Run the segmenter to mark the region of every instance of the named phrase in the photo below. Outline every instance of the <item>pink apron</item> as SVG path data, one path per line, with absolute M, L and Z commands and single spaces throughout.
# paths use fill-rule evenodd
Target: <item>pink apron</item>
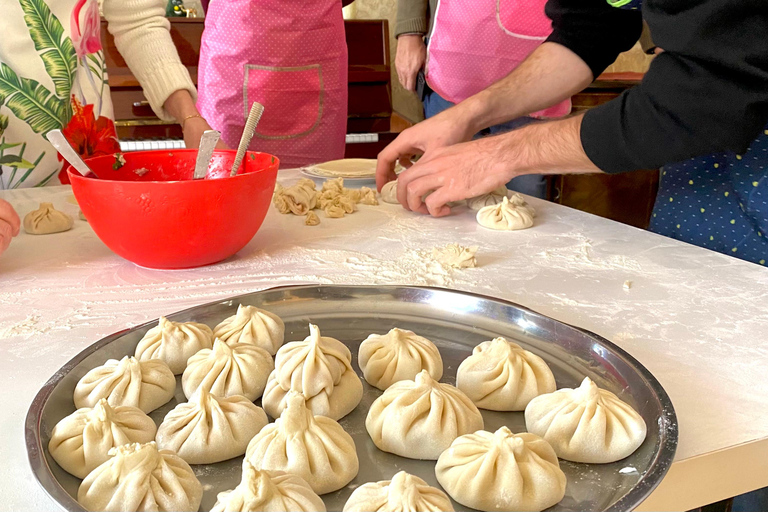
M 296 167 L 344 157 L 347 116 L 347 52 L 341 0 L 313 0 L 302 2 L 291 0 L 212 0 L 206 16 L 198 73 L 198 109 L 214 128 L 221 131 L 224 142 L 234 149 L 238 145 L 251 104 L 256 100 L 266 108 L 249 149 L 275 154 L 281 159 L 281 168 Z
M 434 23 L 428 46 L 426 77 L 429 86 L 442 97 L 451 102 L 458 103 L 488 87 L 511 72 L 548 37 L 552 30 L 550 20 L 543 11 L 547 0 L 440 0 L 436 9 Z M 569 114 L 571 106 L 569 99 L 543 111 L 533 113 L 533 117 L 559 117 Z

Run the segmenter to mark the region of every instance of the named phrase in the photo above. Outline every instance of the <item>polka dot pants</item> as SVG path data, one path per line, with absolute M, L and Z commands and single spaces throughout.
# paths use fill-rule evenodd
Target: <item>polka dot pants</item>
M 663 235 L 763 265 L 768 262 L 768 126 L 744 154 L 724 153 L 696 158 L 663 167 L 660 186 L 649 229 Z

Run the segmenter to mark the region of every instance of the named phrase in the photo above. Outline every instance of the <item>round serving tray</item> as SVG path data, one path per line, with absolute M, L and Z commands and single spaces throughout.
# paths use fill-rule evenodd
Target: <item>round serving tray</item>
M 622 349 L 594 334 L 547 317 L 510 302 L 469 293 L 427 287 L 318 285 L 274 288 L 188 309 L 168 316 L 169 320 L 203 322 L 212 327 L 235 312 L 239 304 L 258 306 L 279 315 L 286 324 L 285 342 L 305 339 L 310 321 L 318 325 L 323 335 L 339 339 L 353 351 L 353 366 L 360 375 L 357 359 L 358 345 L 371 333 L 384 333 L 393 327 L 408 329 L 432 340 L 440 349 L 445 368 L 442 381 L 454 384 L 457 367 L 478 343 L 503 335 L 542 357 L 553 371 L 559 388 L 577 386 L 586 375 L 633 406 L 643 417 L 648 427 L 647 439 L 634 454 L 613 464 L 593 465 L 560 461 L 568 481 L 565 498 L 548 511 L 630 511 L 640 504 L 660 482 L 673 460 L 677 442 L 677 421 L 669 396 L 649 371 Z M 73 393 L 76 383 L 90 370 L 109 359 L 132 355 L 139 341 L 156 320 L 109 336 L 85 349 L 54 374 L 35 397 L 26 419 L 26 443 L 31 467 L 44 490 L 66 511 L 83 511 L 75 499 L 80 480 L 67 473 L 54 462 L 47 448 L 52 429 L 60 419 L 74 412 Z M 388 479 L 403 469 L 439 487 L 434 474 L 434 462 L 405 459 L 376 449 L 363 426 L 370 405 L 382 392 L 365 383 L 364 399 L 352 413 L 339 421 L 355 441 L 360 462 L 360 473 L 347 487 L 323 497 L 329 511 L 340 510 L 353 490 L 363 483 Z M 234 488 L 240 481 L 242 456 L 219 464 L 192 466 L 205 489 L 201 509 L 207 511 L 214 505 L 217 493 Z M 486 430 L 494 431 L 505 424 L 514 432 L 525 431 L 524 414 L 482 411 Z M 172 401 L 149 415 L 158 423 L 176 404 L 185 399 L 177 376 L 177 391 Z M 457 511 L 467 508 L 454 503 Z

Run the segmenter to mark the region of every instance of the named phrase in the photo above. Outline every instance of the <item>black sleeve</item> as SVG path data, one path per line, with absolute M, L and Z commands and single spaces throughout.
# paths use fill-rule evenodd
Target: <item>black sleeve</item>
M 565 46 L 579 56 L 590 68 L 595 79 L 614 62 L 619 54 L 630 49 L 639 39 L 642 29 L 642 16 L 639 11 L 627 10 L 611 7 L 606 0 L 548 0 L 545 9 L 546 14 L 552 21 L 553 32 L 547 40 Z
M 581 129 L 581 141 L 587 156 L 606 173 L 655 168 L 694 157 L 725 151 L 744 152 L 768 121 L 768 4 L 763 0 L 745 0 L 739 3 L 728 0 L 699 0 L 695 6 L 671 14 L 652 9 L 645 13 L 654 39 L 665 52 L 656 57 L 640 85 L 626 92 L 620 98 L 586 112 Z

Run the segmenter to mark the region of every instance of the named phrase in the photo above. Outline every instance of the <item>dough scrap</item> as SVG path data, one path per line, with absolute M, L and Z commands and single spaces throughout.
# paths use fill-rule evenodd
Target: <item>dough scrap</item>
M 478 223 L 482 226 L 490 229 L 499 230 L 516 230 L 525 229 L 530 227 L 534 224 L 535 211 L 519 194 L 515 194 L 510 198 L 504 197 L 501 203 L 496 205 L 487 206 L 478 211 L 476 218 Z
M 320 219 L 318 215 L 313 211 L 309 211 L 311 212 L 308 212 L 305 220 L 305 225 L 310 226 L 316 226 L 320 224 Z
M 149 330 L 139 342 L 135 351 L 135 357 L 142 361 L 155 359 L 164 361 L 175 375 L 179 375 L 183 373 L 186 367 L 188 359 L 202 349 L 209 349 L 213 346 L 214 335 L 212 329 L 205 324 L 193 322 L 173 322 L 164 317 L 160 317 L 157 326 Z
M 433 379 L 437 381 L 443 376 L 443 364 L 439 350 L 430 340 L 417 335 L 411 331 L 394 328 L 384 335 L 372 334 L 360 344 L 358 355 L 358 362 L 366 381 L 378 389 L 385 390 L 396 382 L 406 380 L 414 380 L 422 370 L 426 370 Z
M 475 246 L 468 247 L 462 246 L 457 243 L 452 243 L 442 247 L 435 247 L 432 251 L 432 257 L 437 261 L 442 264 L 452 268 L 472 268 L 476 267 L 476 254 L 479 247 Z
M 67 231 L 73 227 L 74 221 L 72 217 L 65 213 L 55 209 L 52 203 L 46 202 L 40 203 L 38 209 L 30 212 L 24 217 L 23 224 L 25 232 L 36 235 L 50 234 Z
M 454 508 L 448 496 L 441 490 L 429 485 L 419 477 L 400 471 L 389 480 L 367 483 L 355 489 L 343 507 L 343 512 L 399 512 L 403 511 L 416 512 L 453 512 Z
M 368 187 L 362 187 L 359 190 L 360 194 L 359 199 L 356 201 L 361 204 L 375 206 L 379 205 L 375 190 Z
M 253 344 L 267 351 L 270 355 L 274 356 L 283 343 L 285 327 L 283 321 L 276 315 L 268 311 L 252 306 L 240 304 L 235 315 L 228 317 L 217 325 L 213 331 L 214 337 L 226 342 L 231 345 L 237 343 L 246 343 Z
M 281 213 L 292 213 L 295 215 L 305 216 L 309 210 L 316 208 L 318 195 L 314 181 L 304 178 L 292 186 L 276 188 L 273 198 L 273 202 Z
M 343 218 L 345 215 L 344 209 L 341 206 L 329 205 L 324 210 L 327 218 Z

